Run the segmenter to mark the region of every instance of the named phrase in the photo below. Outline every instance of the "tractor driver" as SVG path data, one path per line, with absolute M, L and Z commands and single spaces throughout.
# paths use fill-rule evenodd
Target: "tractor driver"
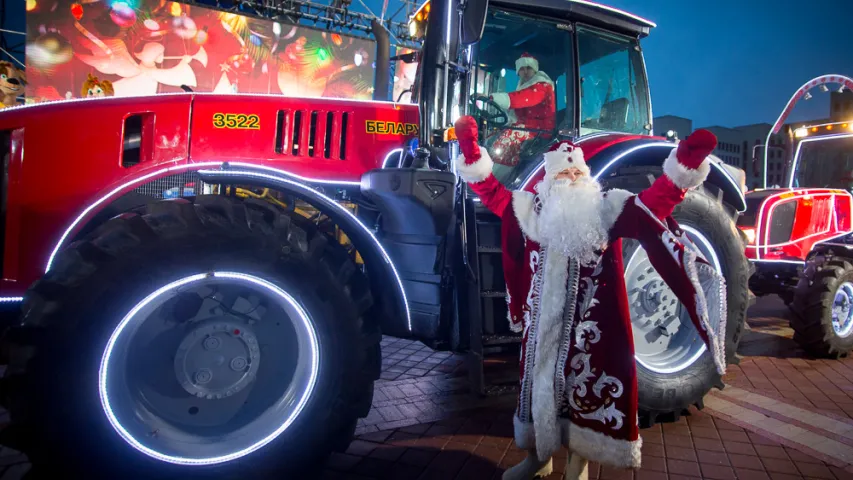
M 495 164 L 513 167 L 518 164 L 522 143 L 534 138 L 543 132 L 529 131 L 523 129 L 545 130 L 552 131 L 555 127 L 556 114 L 554 81 L 544 72 L 539 70 L 539 61 L 528 53 L 524 53 L 515 62 L 516 70 L 519 78 L 516 90 L 510 93 L 493 93 L 489 98 L 506 112 L 509 118 L 507 126 L 503 128 L 491 146 L 489 152 Z

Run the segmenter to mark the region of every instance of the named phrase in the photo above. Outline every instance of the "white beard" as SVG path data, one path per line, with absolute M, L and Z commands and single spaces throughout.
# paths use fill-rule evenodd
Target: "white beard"
M 541 244 L 550 249 L 556 249 L 568 257 L 578 260 L 585 266 L 597 262 L 598 256 L 595 252 L 605 247 L 608 241 L 608 231 L 603 222 L 601 186 L 597 181 L 589 177 L 584 176 L 573 182 L 569 180 L 556 180 L 547 177 L 536 187 L 543 205 L 538 218 L 538 230 Z

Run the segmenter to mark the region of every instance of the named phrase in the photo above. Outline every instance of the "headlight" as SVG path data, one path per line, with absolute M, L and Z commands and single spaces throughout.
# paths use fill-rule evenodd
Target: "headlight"
M 413 21 L 412 20 L 409 24 L 409 33 L 411 37 L 416 37 L 418 32 L 418 26 L 417 22 Z
M 808 135 L 808 130 L 804 127 L 800 127 L 802 128 L 797 128 L 794 133 L 796 138 L 800 138 L 805 137 Z
M 755 228 L 751 227 L 740 227 L 740 229 L 744 234 L 746 238 L 749 245 L 754 245 L 756 238 L 756 233 Z

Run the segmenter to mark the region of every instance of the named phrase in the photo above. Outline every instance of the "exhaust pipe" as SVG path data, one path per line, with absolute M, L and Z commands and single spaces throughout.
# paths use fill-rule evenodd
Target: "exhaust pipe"
M 376 51 L 374 87 L 373 99 L 379 101 L 390 101 L 390 35 L 386 28 L 378 18 L 371 19 L 371 27 L 373 35 L 376 40 Z

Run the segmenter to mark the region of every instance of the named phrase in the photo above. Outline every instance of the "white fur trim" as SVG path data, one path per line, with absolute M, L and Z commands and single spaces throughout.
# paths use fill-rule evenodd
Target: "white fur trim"
M 663 165 L 663 173 L 668 176 L 673 183 L 680 188 L 689 189 L 699 186 L 704 182 L 710 171 L 710 159 L 706 158 L 697 169 L 692 169 L 687 167 L 678 161 L 676 154 L 678 148 L 673 148 Z
M 471 164 L 466 164 L 464 155 L 460 153 L 456 159 L 456 166 L 459 176 L 468 183 L 476 183 L 484 181 L 492 174 L 493 162 L 485 148 L 479 146 L 481 154 L 480 159 Z
M 541 242 L 538 227 L 538 215 L 535 211 L 535 195 L 529 192 L 519 190 L 513 192 L 512 200 L 513 210 L 523 234 L 537 243 Z M 608 231 L 612 228 L 622 211 L 627 200 L 635 194 L 621 189 L 611 189 L 603 193 L 601 217 L 603 227 Z
M 717 371 L 721 376 L 725 375 L 727 366 L 725 348 L 725 340 L 727 317 L 726 292 L 725 278 L 718 274 L 714 268 L 706 264 L 696 262 L 697 254 L 686 243 L 683 262 L 687 274 L 695 291 L 695 300 L 697 312 L 702 327 L 709 339 L 712 356 Z M 711 322 L 712 315 L 718 319 L 716 325 Z M 689 241 L 683 238 L 682 242 Z
M 630 468 L 637 469 L 641 468 L 641 457 L 642 437 L 638 436 L 638 440 L 630 441 L 617 439 L 590 429 L 571 424 L 568 420 L 562 420 L 570 424 L 564 431 L 568 434 L 566 439 L 564 434 L 563 442 L 573 454 L 577 454 L 585 459 L 618 469 L 625 469 Z
M 516 72 L 523 67 L 531 67 L 534 71 L 539 72 L 539 62 L 533 57 L 520 57 L 515 61 L 516 68 Z
M 513 415 L 514 437 L 515 442 L 518 448 L 526 450 L 531 450 L 535 449 L 535 436 L 533 423 L 522 422 L 517 413 Z
M 695 294 L 694 298 L 696 313 L 702 327 L 709 339 L 712 358 L 718 373 L 723 376 L 726 371 L 726 362 L 725 341 L 727 317 L 726 288 L 725 279 L 713 267 L 695 262 L 700 252 L 685 234 L 677 238 L 684 246 L 684 252 L 681 259 L 681 263 L 694 289 Z M 637 195 L 633 200 L 652 220 L 657 222 L 668 231 L 668 227 L 650 211 Z M 710 320 L 711 316 L 716 317 L 718 321 L 715 326 Z
M 573 454 L 577 454 L 586 460 L 596 462 L 610 467 L 623 469 L 630 468 L 637 469 L 641 467 L 642 454 L 641 449 L 643 443 L 641 435 L 634 441 L 620 440 L 587 428 L 581 427 L 564 418 L 555 419 L 552 423 L 559 428 L 562 445 L 568 448 Z M 519 449 L 531 450 L 535 448 L 534 424 L 522 422 L 518 416 L 514 414 L 513 418 L 515 442 Z
M 504 110 L 510 109 L 510 104 L 511 104 L 509 95 L 506 93 L 499 92 L 491 94 L 491 98 L 493 102 L 494 102 Z
M 554 175 L 566 169 L 574 167 L 589 175 L 590 170 L 584 159 L 583 151 L 579 148 L 575 147 L 569 152 L 568 145 L 563 144 L 556 150 L 544 153 L 545 167 L 545 171 L 546 175 Z
M 569 275 L 569 257 L 563 254 L 560 248 L 547 248 L 543 267 L 543 279 L 538 321 L 535 343 L 533 371 L 532 413 L 537 453 L 541 460 L 553 454 L 560 447 L 560 429 L 557 423 L 558 413 L 556 406 L 555 379 L 560 346 L 563 312 L 566 303 L 567 291 L 566 287 Z
M 601 213 L 603 226 L 609 231 L 611 230 L 621 214 L 626 202 L 633 194 L 627 190 L 619 189 L 612 189 L 603 192 L 602 212 Z
M 538 243 L 540 238 L 538 230 L 538 215 L 535 211 L 535 194 L 522 190 L 512 191 L 512 201 L 513 211 L 515 215 L 523 234 Z
M 516 91 L 522 90 L 535 84 L 541 83 L 545 83 L 553 88 L 554 84 L 553 80 L 543 71 L 539 71 L 531 77 L 528 81 L 524 82 L 520 82 L 517 86 Z

